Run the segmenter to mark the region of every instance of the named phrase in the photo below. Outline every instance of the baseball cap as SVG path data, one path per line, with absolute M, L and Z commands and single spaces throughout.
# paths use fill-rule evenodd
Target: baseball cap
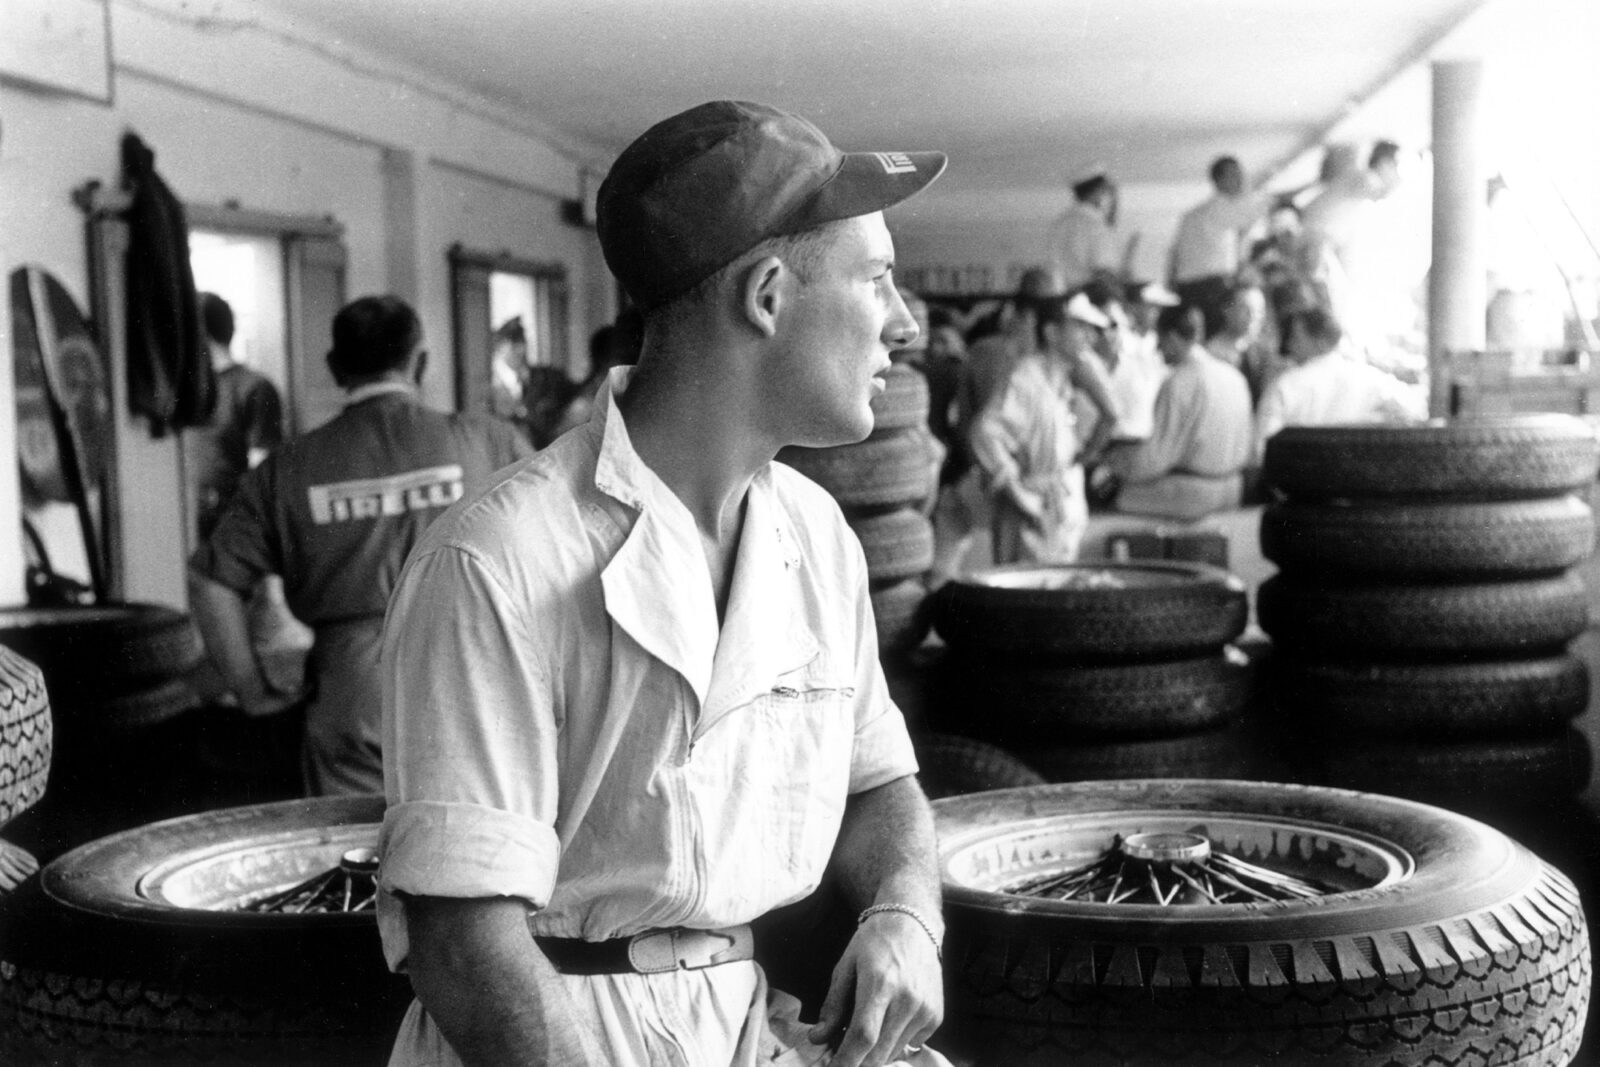
M 1080 292 L 1075 294 L 1068 300 L 1064 310 L 1067 316 L 1101 329 L 1109 328 L 1113 324 L 1105 313 L 1093 303 L 1086 294 Z
M 628 146 L 613 164 L 597 195 L 597 232 L 606 263 L 638 306 L 647 310 L 685 292 L 767 238 L 801 232 L 829 222 L 875 212 L 901 202 L 937 179 L 948 161 L 943 152 L 842 152 L 809 120 L 764 104 L 724 100 L 702 104 L 657 123 Z

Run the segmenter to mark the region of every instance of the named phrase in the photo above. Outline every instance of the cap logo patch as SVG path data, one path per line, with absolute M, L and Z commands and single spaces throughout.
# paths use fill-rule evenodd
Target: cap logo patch
M 871 153 L 876 157 L 886 174 L 916 173 L 917 167 L 906 153 L 893 153 L 875 152 Z

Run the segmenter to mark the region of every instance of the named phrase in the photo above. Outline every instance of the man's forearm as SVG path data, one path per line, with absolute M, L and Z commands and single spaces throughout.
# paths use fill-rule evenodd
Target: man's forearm
M 539 949 L 527 930 L 525 905 L 512 899 L 458 900 L 439 898 L 408 898 L 405 903 L 411 947 L 408 968 L 416 995 L 458 1056 L 469 1067 L 537 1067 L 604 1063 L 587 1019 L 573 1003 L 562 978 Z
M 846 897 L 857 910 L 875 903 L 898 902 L 916 909 L 942 932 L 940 881 L 937 862 L 937 846 L 931 809 L 915 777 L 908 776 L 849 798 L 836 847 L 836 863 Z
M 211 660 L 224 682 L 239 699 L 247 703 L 261 696 L 265 688 L 251 643 L 247 611 L 243 597 L 235 591 L 194 570 L 188 572 L 190 608 Z

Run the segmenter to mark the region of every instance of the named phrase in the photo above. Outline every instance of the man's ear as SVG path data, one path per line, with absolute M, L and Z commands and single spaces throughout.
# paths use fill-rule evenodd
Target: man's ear
M 789 290 L 786 282 L 792 275 L 781 259 L 775 256 L 766 256 L 749 267 L 744 273 L 740 293 L 740 306 L 746 320 L 764 337 L 771 338 L 777 332 L 777 319 Z

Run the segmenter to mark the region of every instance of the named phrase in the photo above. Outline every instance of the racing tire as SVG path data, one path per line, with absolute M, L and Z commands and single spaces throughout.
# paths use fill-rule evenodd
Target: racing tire
M 0 646 L 0 826 L 35 805 L 45 793 L 51 764 L 53 735 L 51 711 L 43 675 L 35 664 L 7 648 Z
M 895 363 L 884 376 L 885 386 L 884 391 L 875 395 L 869 403 L 874 416 L 873 434 L 880 434 L 896 430 L 927 426 L 930 398 L 928 381 L 920 371 L 902 363 Z
M 932 799 L 998 789 L 1045 784 L 1045 779 L 1013 754 L 992 744 L 966 737 L 934 733 L 914 737 L 914 746 L 920 769 L 917 777 L 926 795 Z
M 1586 662 L 1573 654 L 1563 653 L 1553 656 L 1454 663 L 1413 663 L 1349 662 L 1281 657 L 1273 665 L 1279 723 L 1322 736 L 1435 740 L 1539 736 L 1556 731 L 1587 710 L 1592 684 Z
M 187 613 L 145 602 L 50 608 L 0 608 L 0 642 L 37 664 L 44 675 L 58 716 L 70 715 L 107 697 L 147 688 L 193 671 L 204 659 L 205 651 L 199 635 Z
M 1166 737 L 1203 730 L 1237 718 L 1252 696 L 1252 666 L 1243 654 L 1231 648 L 1208 656 L 1167 661 L 1069 666 L 994 663 L 953 656 L 944 665 L 948 681 L 934 717 L 941 728 L 1005 744 L 1045 745 L 1076 740 L 1132 739 Z
M 866 512 L 921 503 L 934 490 L 934 474 L 926 429 L 888 431 L 857 443 L 824 448 L 785 447 L 776 457 L 827 490 L 842 508 Z
M 1383 660 L 1532 654 L 1556 648 L 1582 633 L 1588 622 L 1588 597 L 1581 578 L 1573 571 L 1551 577 L 1459 584 L 1365 585 L 1301 582 L 1281 573 L 1263 582 L 1258 591 L 1258 622 L 1280 648 L 1293 653 L 1349 658 L 1360 656 Z
M 1173 777 L 1200 779 L 1260 778 L 1264 756 L 1253 733 L 1243 723 L 1174 737 L 1067 743 L 1024 747 L 1028 763 L 1050 783 Z
M 1312 764 L 1320 769 L 1319 780 L 1333 786 L 1358 789 L 1384 789 L 1412 799 L 1462 809 L 1495 813 L 1507 807 L 1545 803 L 1551 798 L 1576 795 L 1585 789 L 1592 778 L 1593 754 L 1585 736 L 1573 728 L 1545 736 L 1445 742 L 1434 740 L 1370 740 L 1320 746 Z
M 1579 563 L 1593 552 L 1596 528 L 1590 507 L 1569 494 L 1549 499 L 1474 503 L 1385 504 L 1281 503 L 1266 507 L 1259 533 L 1263 555 L 1291 573 L 1393 580 L 1419 577 L 1479 579 L 1558 572 Z
M 921 579 L 912 578 L 868 593 L 873 611 L 880 657 L 893 657 L 904 656 L 920 646 L 928 635 L 929 625 L 926 607 L 928 596 L 926 585 Z
M 123 731 L 139 729 L 165 722 L 200 706 L 200 698 L 188 681 L 181 677 L 145 688 L 106 698 L 96 703 L 94 713 L 96 721 L 111 731 Z
M 849 523 L 863 547 L 869 580 L 875 583 L 890 583 L 925 574 L 932 568 L 934 557 L 934 533 L 930 520 L 916 510 L 901 508 L 878 515 L 853 519 Z
M 1234 576 L 1205 564 L 1146 562 L 1006 566 L 967 574 L 943 584 L 933 597 L 932 626 L 950 646 L 968 654 L 1010 660 L 1050 660 L 1056 663 L 1165 658 L 1218 650 L 1243 632 L 1249 615 L 1245 586 Z
M 6 1062 L 121 1064 L 163 1063 L 383 1064 L 412 995 L 408 981 L 386 969 L 373 912 L 270 914 L 218 909 L 245 897 L 288 886 L 335 866 L 345 848 L 375 844 L 384 801 L 377 796 L 296 801 L 214 811 L 160 822 L 93 841 L 58 857 L 0 906 L 0 1047 Z
M 1591 985 L 1588 934 L 1577 891 L 1567 877 L 1501 832 L 1459 814 L 1394 798 L 1314 787 L 1264 783 L 1147 780 L 1033 787 L 934 801 L 945 902 L 946 1020 L 940 1047 L 983 1067 L 1071 1064 L 1078 1067 L 1256 1067 L 1273 1062 L 1305 1067 L 1430 1067 L 1476 1063 L 1555 1067 L 1571 1063 L 1582 1039 Z M 1104 853 L 1118 834 L 1165 830 L 1200 833 L 1217 849 L 1273 870 L 1326 883 L 1328 895 L 1262 904 L 1152 904 L 1028 897 L 1004 891 L 1027 877 L 1082 867 Z
M 1414 425 L 1286 427 L 1268 439 L 1263 462 L 1263 480 L 1293 500 L 1435 498 L 1490 500 L 1558 495 L 1593 485 L 1600 462 L 1600 444 L 1588 424 L 1573 415 L 1539 414 L 1436 420 Z

